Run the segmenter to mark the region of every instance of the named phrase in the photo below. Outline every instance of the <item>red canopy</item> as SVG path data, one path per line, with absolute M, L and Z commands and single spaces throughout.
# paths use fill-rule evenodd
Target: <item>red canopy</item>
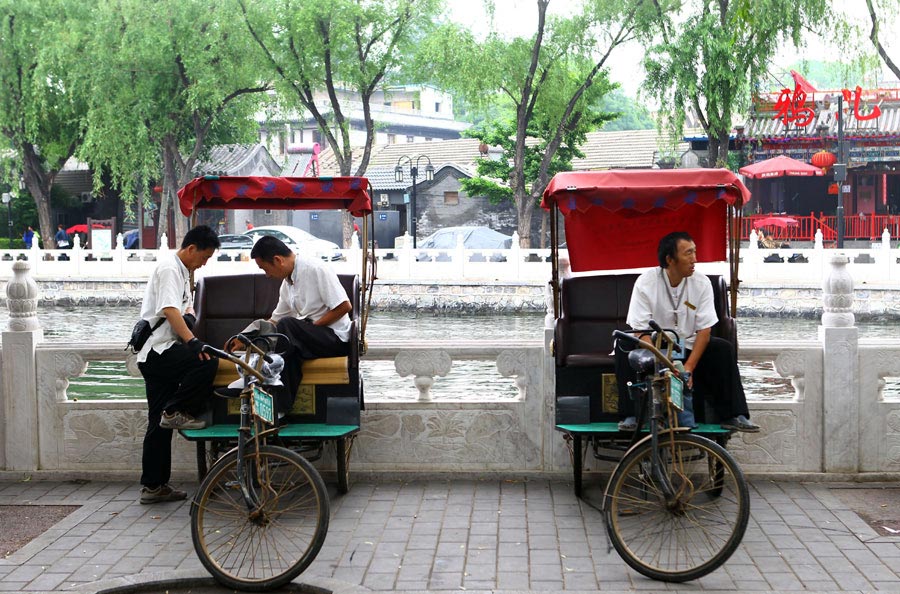
M 542 208 L 548 209 L 557 204 L 565 219 L 565 228 L 570 261 L 573 271 L 625 269 L 658 265 L 656 253 L 659 239 L 667 233 L 678 230 L 686 231 L 696 240 L 699 262 L 726 261 L 727 207 L 733 205 L 739 209 L 750 200 L 750 193 L 737 176 L 725 169 L 674 169 L 670 170 L 619 170 L 595 172 L 568 172 L 556 174 L 543 194 Z
M 371 201 L 367 192 L 368 180 L 363 177 L 321 177 L 317 178 L 273 177 L 205 176 L 191 181 L 178 191 L 181 212 L 186 216 L 190 216 L 194 208 L 300 210 L 323 209 L 347 209 L 355 216 L 362 216 L 372 212 Z
M 777 216 L 769 216 L 762 218 L 752 220 L 752 224 L 757 227 L 774 226 L 782 228 L 786 228 L 790 226 L 795 226 L 799 225 L 799 221 L 793 217 Z
M 739 173 L 751 179 L 761 179 L 788 176 L 824 176 L 823 169 L 804 162 L 793 159 L 784 155 L 779 156 L 752 164 L 739 169 Z

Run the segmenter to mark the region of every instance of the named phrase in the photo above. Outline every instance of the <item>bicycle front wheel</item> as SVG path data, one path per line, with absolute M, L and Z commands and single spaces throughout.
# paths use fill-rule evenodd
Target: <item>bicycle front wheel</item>
M 749 519 L 749 487 L 738 465 L 726 450 L 711 440 L 691 434 L 679 434 L 674 437 L 674 445 L 669 436 L 660 436 L 658 448 L 660 475 L 653 472 L 652 446 L 649 440 L 628 451 L 611 477 L 605 503 L 607 530 L 613 546 L 628 565 L 645 576 L 661 581 L 682 582 L 699 578 L 719 568 L 733 553 L 741 542 Z
M 330 509 L 326 488 L 320 476 L 311 463 L 297 453 L 278 446 L 260 446 L 258 459 L 251 445 L 243 460 L 245 480 L 255 499 L 249 506 L 243 494 L 238 476 L 238 458 L 236 450 L 227 454 L 213 467 L 200 486 L 191 520 L 192 536 L 195 549 L 202 563 L 215 579 L 227 587 L 249 591 L 265 591 L 282 586 L 298 576 L 316 557 L 324 541 L 329 521 Z

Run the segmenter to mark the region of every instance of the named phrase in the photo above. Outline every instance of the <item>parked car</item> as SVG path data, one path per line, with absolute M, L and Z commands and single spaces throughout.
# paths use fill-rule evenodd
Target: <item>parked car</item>
M 512 242 L 512 237 L 498 232 L 488 227 L 478 226 L 443 227 L 417 243 L 417 249 L 440 250 L 450 250 L 455 249 L 461 236 L 464 248 L 474 250 L 503 250 L 510 249 Z M 502 262 L 507 260 L 502 254 L 494 253 L 490 255 L 490 261 Z M 429 254 L 423 252 L 417 255 L 417 261 L 430 260 Z M 441 261 L 441 254 L 436 257 Z M 477 259 L 473 255 L 473 260 Z
M 218 236 L 220 243 L 220 249 L 235 249 L 250 250 L 254 243 L 254 238 L 240 234 L 223 234 Z
M 290 247 L 293 251 L 307 255 L 318 255 L 325 260 L 339 260 L 343 258 L 338 245 L 332 242 L 318 238 L 308 232 L 298 228 L 290 226 L 273 225 L 271 226 L 261 226 L 245 231 L 242 235 L 249 237 L 254 242 L 264 235 L 276 237 Z

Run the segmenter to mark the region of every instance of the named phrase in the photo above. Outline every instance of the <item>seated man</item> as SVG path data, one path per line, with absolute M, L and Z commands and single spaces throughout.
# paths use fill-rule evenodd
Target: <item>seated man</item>
M 702 407 L 704 400 L 709 401 L 726 429 L 751 432 L 759 432 L 759 427 L 749 421 L 749 413 L 733 347 L 729 341 L 711 336 L 711 328 L 718 320 L 713 301 L 712 285 L 707 277 L 694 271 L 696 260 L 696 247 L 691 237 L 685 232 L 673 232 L 660 239 L 658 250 L 659 267 L 644 272 L 635 282 L 626 323 L 633 329 L 649 328 L 649 320 L 655 320 L 661 327 L 675 329 L 685 344 L 684 369 L 692 374 L 688 385 L 693 388 L 695 408 Z M 636 424 L 633 403 L 628 395 L 627 381 L 635 381 L 635 374 L 628 364 L 626 351 L 631 349 L 631 345 L 617 344 L 615 361 L 619 393 L 620 411 L 628 417 L 619 424 L 620 430 L 633 430 Z M 641 339 L 649 342 L 650 335 L 642 335 Z
M 281 414 L 291 410 L 302 379 L 302 365 L 304 360 L 326 357 L 348 356 L 351 322 L 349 317 L 352 307 L 336 274 L 324 261 L 295 254 L 286 244 L 272 236 L 262 236 L 253 247 L 250 256 L 269 277 L 282 279 L 278 301 L 270 321 L 276 325 L 276 332 L 286 335 L 290 342 L 283 354 L 285 365 L 280 377 L 285 387 L 275 391 L 276 408 Z M 234 389 L 218 389 L 219 394 L 232 394 Z

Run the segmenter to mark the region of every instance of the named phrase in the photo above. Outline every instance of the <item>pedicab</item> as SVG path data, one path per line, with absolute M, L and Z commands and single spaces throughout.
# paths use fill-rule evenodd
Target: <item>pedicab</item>
M 555 359 L 555 428 L 563 434 L 573 464 L 575 493 L 581 498 L 584 458 L 589 450 L 597 459 L 617 463 L 606 486 L 601 507 L 612 544 L 630 567 L 654 579 L 677 582 L 700 578 L 723 564 L 741 542 L 749 514 L 749 491 L 741 470 L 725 448 L 731 432 L 720 427 L 711 410 L 695 410 L 699 425 L 691 431 L 679 426 L 674 411 L 684 404 L 684 384 L 674 360 L 680 339 L 673 328 L 628 329 L 626 321 L 633 285 L 642 270 L 657 266 L 658 239 L 671 231 L 687 231 L 696 241 L 698 263 L 727 262 L 728 275 L 710 275 L 718 319 L 711 333 L 732 342 L 737 353 L 736 312 L 741 210 L 751 196 L 740 180 L 728 170 L 688 169 L 683 170 L 633 170 L 558 173 L 550 182 L 543 196 L 542 207 L 549 210 L 551 224 L 552 288 L 555 323 L 552 351 Z M 635 334 L 653 334 L 653 343 L 634 350 L 628 361 L 641 379 L 629 389 L 640 405 L 636 430 L 619 431 L 619 396 L 615 376 L 614 341 L 637 341 Z M 564 219 L 570 273 L 560 270 L 559 215 Z
M 304 363 L 303 378 L 293 409 L 284 420 L 278 436 L 284 442 L 301 444 L 308 458 L 315 459 L 321 455 L 325 444 L 335 444 L 338 490 L 344 494 L 349 488 L 349 460 L 353 443 L 359 430 L 360 412 L 363 407 L 363 380 L 358 360 L 366 348 L 365 332 L 374 273 L 374 258 L 370 258 L 369 239 L 375 235 L 368 181 L 365 177 L 321 177 L 317 178 L 206 176 L 194 179 L 178 191 L 181 212 L 196 222 L 199 209 L 331 210 L 340 209 L 362 218 L 362 254 L 359 274 L 338 274 L 352 306 L 350 356 L 309 360 Z M 277 303 L 280 282 L 259 273 L 202 277 L 197 284 L 195 295 L 196 325 L 194 333 L 210 345 L 219 346 L 256 319 L 268 319 Z M 237 433 L 239 413 L 237 402 L 215 398 L 210 426 L 202 430 L 181 431 L 183 436 L 197 443 L 198 473 L 204 476 L 210 462 L 217 459 L 223 448 L 233 444 Z M 217 388 L 239 378 L 233 364 L 221 360 L 215 383 Z

